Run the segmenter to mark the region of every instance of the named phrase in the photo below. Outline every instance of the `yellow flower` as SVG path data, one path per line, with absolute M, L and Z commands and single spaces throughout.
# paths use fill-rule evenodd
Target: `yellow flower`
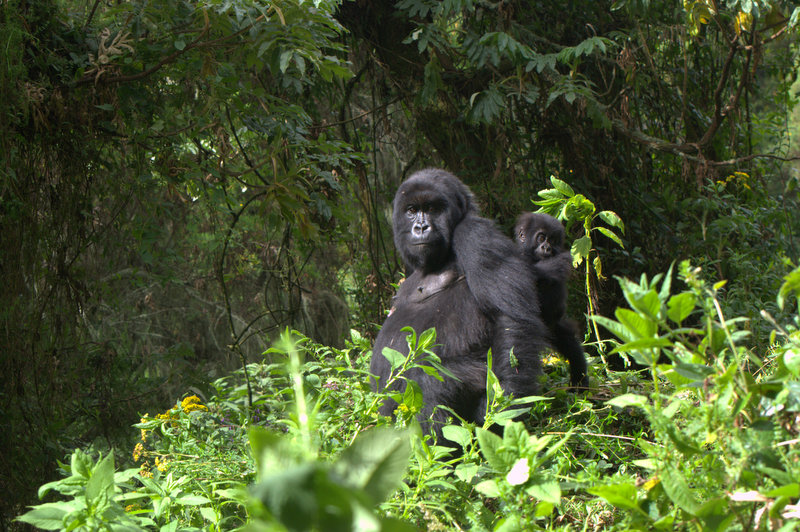
M 196 411 L 208 411 L 208 409 L 195 394 L 191 396 L 187 397 L 181 401 L 181 407 L 185 413 Z
M 167 458 L 159 459 L 159 457 L 155 457 L 155 464 L 157 469 L 162 472 L 166 471 L 168 467 L 168 460 Z
M 135 462 L 138 462 L 142 455 L 146 453 L 146 452 L 142 443 L 137 443 L 134 449 L 133 454 L 133 458 Z

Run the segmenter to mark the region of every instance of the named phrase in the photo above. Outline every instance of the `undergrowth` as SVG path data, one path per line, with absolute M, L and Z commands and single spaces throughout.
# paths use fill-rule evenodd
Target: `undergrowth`
M 619 280 L 629 307 L 617 309 L 614 318 L 594 318 L 620 340 L 613 349 L 631 363 L 627 371 L 614 371 L 593 362 L 591 391 L 569 392 L 566 364 L 554 358 L 546 358 L 547 395 L 523 400 L 504 397 L 491 372 L 488 379 L 489 416 L 502 430 L 455 421 L 442 432 L 459 447 L 454 453 L 422 435 L 413 417 L 422 403 L 417 387 L 410 386 L 400 396 L 396 422 L 377 414 L 382 397 L 370 390 L 369 343 L 354 332 L 346 350 L 332 349 L 287 332 L 269 352 L 272 362 L 248 364 L 253 397 L 251 405 L 242 369 L 216 381 L 210 397 L 186 396 L 163 413 L 142 415 L 136 448 L 98 457 L 76 449 L 69 464 L 60 464 L 65 478 L 40 487 L 40 496 L 48 500 L 17 519 L 45 529 L 90 530 L 467 530 L 795 530 L 800 528 L 800 439 L 800 334 L 797 317 L 786 325 L 773 322 L 772 348 L 764 354 L 749 349 L 748 321 L 723 315 L 718 297 L 724 283 L 709 286 L 689 264 L 680 265 L 684 291 L 674 291 L 671 271 L 651 279 Z M 434 331 L 409 335 L 410 358 L 389 356 L 398 379 L 406 368 L 422 364 L 435 373 Z M 779 298 L 781 306 L 795 305 L 800 276 L 798 269 L 786 279 Z M 115 472 L 115 460 L 136 466 Z

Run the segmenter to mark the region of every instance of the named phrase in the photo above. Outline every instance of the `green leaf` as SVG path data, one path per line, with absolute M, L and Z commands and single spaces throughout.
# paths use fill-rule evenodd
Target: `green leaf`
M 455 442 L 463 448 L 466 449 L 472 441 L 472 433 L 467 429 L 459 425 L 447 425 L 442 428 L 442 432 L 445 438 Z
M 411 412 L 418 412 L 424 407 L 424 400 L 421 388 L 414 380 L 407 380 L 407 384 L 402 397 L 402 404 L 406 405 Z
M 592 240 L 587 236 L 583 236 L 573 241 L 570 251 L 573 257 L 573 264 L 577 260 L 579 264 L 583 259 L 587 259 L 591 251 L 592 245 Z
M 668 308 L 667 315 L 672 321 L 679 324 L 689 316 L 696 306 L 696 298 L 694 294 L 688 292 L 684 292 L 673 296 L 669 299 L 667 304 Z
M 561 497 L 561 491 L 559 483 L 556 481 L 543 481 L 541 482 L 537 482 L 526 488 L 525 492 L 529 495 L 539 500 L 547 502 L 555 505 L 559 504 Z
M 679 507 L 691 515 L 695 516 L 700 508 L 700 504 L 694 496 L 686 481 L 683 477 L 680 471 L 667 467 L 661 471 L 659 476 L 665 491 L 671 500 Z
M 610 353 L 629 353 L 629 352 L 663 348 L 672 346 L 672 342 L 668 339 L 661 337 L 642 338 L 633 341 L 625 343 L 614 348 Z
M 674 364 L 674 368 L 677 373 L 682 376 L 693 381 L 702 381 L 707 377 L 714 373 L 714 369 L 705 365 L 679 362 Z
M 477 464 L 471 463 L 461 463 L 455 467 L 455 475 L 462 481 L 470 483 L 474 479 L 478 472 L 479 468 Z
M 616 484 L 592 487 L 587 490 L 590 494 L 596 495 L 604 499 L 613 506 L 624 509 L 634 510 L 639 514 L 648 517 L 639 505 L 636 486 L 626 483 L 624 484 Z
M 16 520 L 30 524 L 38 528 L 48 530 L 58 530 L 63 528 L 63 519 L 69 512 L 67 503 L 62 502 L 58 503 L 48 503 L 36 506 L 31 510 L 16 518 Z
M 177 498 L 175 502 L 181 505 L 185 505 L 190 506 L 206 504 L 212 502 L 204 496 L 198 495 L 188 494 Z
M 800 352 L 792 349 L 786 351 L 783 355 L 783 360 L 784 364 L 790 373 L 791 373 L 796 377 L 800 376 Z
M 571 186 L 565 182 L 551 175 L 550 180 L 556 190 L 561 194 L 566 197 L 571 197 L 575 196 L 575 192 Z
M 384 347 L 382 351 L 382 355 L 389 361 L 392 371 L 400 367 L 404 364 L 406 360 L 406 356 L 396 350 L 392 349 L 388 347 Z
M 383 502 L 397 487 L 404 477 L 411 451 L 408 433 L 396 431 L 388 429 L 374 429 L 361 433 L 350 446 L 341 454 L 334 467 L 352 486 L 362 489 L 371 498 L 373 505 Z
M 598 213 L 598 216 L 606 223 L 621 230 L 624 234 L 624 224 L 619 216 L 613 211 L 606 210 Z
M 777 299 L 778 304 L 781 309 L 783 309 L 785 304 L 785 300 L 788 295 L 793 294 L 797 298 L 800 294 L 800 268 L 797 268 L 784 277 L 784 283 L 781 285 Z M 796 13 L 800 8 L 796 8 L 795 11 Z
M 633 334 L 634 338 L 649 338 L 654 337 L 657 329 L 657 324 L 653 321 L 629 309 L 622 308 L 618 308 L 615 312 L 616 319 L 622 324 Z
M 642 395 L 629 393 L 618 396 L 606 401 L 608 405 L 624 408 L 624 407 L 633 406 L 644 408 L 648 405 L 648 398 Z
M 506 516 L 499 520 L 497 524 L 494 529 L 494 532 L 520 532 L 524 531 L 520 517 L 517 515 L 512 514 Z
M 546 200 L 557 202 L 562 202 L 566 197 L 556 189 L 545 189 L 538 191 L 538 195 Z M 533 202 L 538 205 L 544 202 Z
M 91 474 L 90 478 L 86 485 L 86 495 L 87 501 L 93 501 L 103 494 L 110 499 L 113 495 L 115 486 L 114 481 L 114 457 L 113 453 L 109 453 L 106 457 L 101 459 L 95 467 Z
M 612 231 L 606 228 L 602 227 L 595 227 L 595 229 L 616 243 L 620 247 L 624 249 L 624 245 L 620 238 Z
M 604 316 L 597 315 L 593 315 L 589 318 L 607 329 L 620 339 L 624 341 L 633 340 L 634 336 L 626 326 L 618 322 Z
M 501 493 L 497 484 L 495 480 L 489 479 L 491 480 L 486 480 L 479 483 L 475 486 L 476 490 L 485 496 L 495 498 L 500 497 Z
M 503 441 L 501 437 L 483 428 L 476 428 L 476 434 L 480 449 L 490 466 L 498 472 L 507 470 L 509 465 L 499 451 L 503 444 Z

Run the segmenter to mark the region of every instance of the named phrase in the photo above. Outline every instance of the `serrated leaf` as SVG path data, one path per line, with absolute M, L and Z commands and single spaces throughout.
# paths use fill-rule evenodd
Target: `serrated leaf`
M 571 253 L 573 257 L 579 257 L 583 259 L 588 258 L 592 245 L 591 239 L 587 236 L 583 236 L 573 241 L 571 248 Z

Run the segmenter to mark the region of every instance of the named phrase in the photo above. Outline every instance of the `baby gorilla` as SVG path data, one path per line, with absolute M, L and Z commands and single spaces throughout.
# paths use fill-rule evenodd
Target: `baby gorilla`
M 587 365 L 581 344 L 578 340 L 576 325 L 566 315 L 567 288 L 566 283 L 572 270 L 572 257 L 570 251 L 564 249 L 565 229 L 558 220 L 546 214 L 538 213 L 524 213 L 518 219 L 514 234 L 537 278 L 536 284 L 541 310 L 541 316 L 548 330 L 552 346 L 569 360 L 571 375 L 571 383 L 575 386 L 588 386 Z

